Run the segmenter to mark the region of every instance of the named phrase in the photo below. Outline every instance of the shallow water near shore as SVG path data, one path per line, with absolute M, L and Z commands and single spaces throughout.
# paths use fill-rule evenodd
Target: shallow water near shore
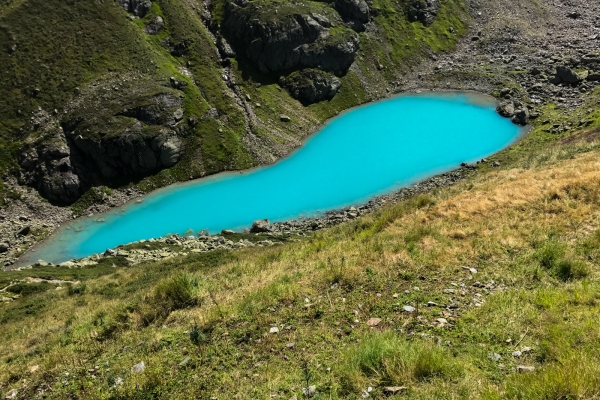
M 310 137 L 300 149 L 275 164 L 240 173 L 225 173 L 162 189 L 145 196 L 141 203 L 131 203 L 101 215 L 79 219 L 64 225 L 49 238 L 19 260 L 20 265 L 32 264 L 39 259 L 55 263 L 88 256 L 122 244 L 173 234 L 186 234 L 206 229 L 213 234 L 225 229 L 241 230 L 250 226 L 254 220 L 268 218 L 274 222 L 314 215 L 326 210 L 364 203 L 371 198 L 415 183 L 428 177 L 454 169 L 464 162 L 474 162 L 505 148 L 518 139 L 523 130 L 495 112 L 495 103 L 482 97 L 462 94 L 401 96 L 352 109 L 329 121 L 321 130 Z

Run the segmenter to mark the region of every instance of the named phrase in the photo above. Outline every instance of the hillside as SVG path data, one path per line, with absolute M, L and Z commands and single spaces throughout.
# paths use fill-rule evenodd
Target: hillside
M 370 399 L 394 395 L 399 398 L 592 399 L 600 389 L 598 330 L 599 191 L 597 130 L 576 135 L 572 140 L 534 151 L 505 168 L 489 170 L 455 186 L 410 199 L 297 242 L 272 247 L 181 256 L 166 261 L 127 266 L 121 258 L 108 257 L 95 267 L 76 269 L 42 267 L 2 274 L 3 293 L 20 298 L 2 305 L 0 381 L 5 393 L 15 388 L 15 398 L 284 398 L 303 398 L 302 387 L 316 386 L 314 398 L 358 398 L 371 386 Z M 143 361 L 142 373 L 134 368 Z

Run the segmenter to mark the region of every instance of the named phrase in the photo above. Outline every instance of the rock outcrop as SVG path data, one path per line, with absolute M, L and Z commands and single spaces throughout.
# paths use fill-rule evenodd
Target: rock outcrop
M 160 33 L 164 27 L 164 21 L 162 17 L 158 16 L 155 17 L 155 18 L 146 25 L 144 30 L 146 34 L 152 35 L 156 35 Z
M 578 84 L 581 80 L 580 76 L 574 71 L 570 68 L 565 66 L 558 66 L 556 72 L 553 83 L 557 83 Z
M 71 151 L 64 133 L 57 120 L 48 113 L 41 110 L 31 118 L 32 129 L 37 129 L 41 134 L 39 139 L 29 142 L 18 158 L 18 162 L 21 167 L 20 182 L 34 187 L 44 196 L 55 203 L 62 204 L 72 203 L 83 194 L 82 182 L 79 177 L 74 171 L 71 158 Z
M 183 155 L 184 143 L 182 137 L 186 132 L 183 122 L 183 100 L 171 93 L 161 93 L 144 99 L 138 99 L 135 105 L 125 107 L 118 112 L 98 106 L 94 114 L 87 109 L 96 105 L 89 99 L 83 99 L 84 109 L 76 104 L 61 123 L 57 117 L 41 110 L 32 118 L 30 130 L 41 133 L 25 146 L 18 159 L 21 169 L 20 182 L 36 188 L 45 197 L 55 204 L 70 204 L 76 200 L 91 186 L 115 179 L 127 179 L 144 176 L 175 165 Z
M 422 23 L 426 26 L 431 25 L 434 21 L 440 8 L 440 4 L 438 0 L 410 0 L 409 4 L 408 13 L 409 19 L 414 22 L 418 21 Z
M 335 96 L 342 84 L 338 78 L 331 74 L 315 69 L 307 69 L 290 74 L 288 77 L 280 79 L 280 85 L 286 88 L 292 96 L 304 104 L 311 104 L 325 100 L 329 100 Z
M 529 110 L 519 102 L 508 101 L 499 105 L 496 110 L 502 117 L 510 118 L 513 123 L 524 126 L 529 122 L 530 116 Z
M 345 21 L 351 25 L 354 30 L 364 30 L 364 25 L 370 20 L 370 10 L 366 1 L 362 0 L 336 0 L 335 4 L 335 8 Z
M 143 18 L 150 10 L 152 6 L 152 2 L 149 0 L 119 0 L 119 4 L 128 12 L 138 17 Z
M 344 75 L 354 61 L 359 45 L 358 35 L 350 29 L 339 29 L 334 33 L 329 32 L 330 22 L 327 17 L 307 10 L 272 13 L 265 14 L 258 2 L 252 2 L 242 6 L 232 3 L 228 5 L 223 26 L 226 35 L 237 50 L 238 54 L 243 53 L 262 73 L 276 73 L 304 68 L 318 68 L 339 75 Z

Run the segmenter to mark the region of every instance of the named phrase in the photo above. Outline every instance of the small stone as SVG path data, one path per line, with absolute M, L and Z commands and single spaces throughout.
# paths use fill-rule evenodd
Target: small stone
M 516 351 L 512 353 L 512 356 L 516 358 L 518 358 L 522 356 L 522 352 L 520 351 Z
M 383 393 L 394 395 L 400 392 L 407 390 L 408 388 L 404 386 L 391 386 L 387 387 L 384 387 L 383 391 L 385 392 Z
M 464 266 L 462 268 L 466 270 L 467 270 L 473 274 L 477 274 L 477 269 Z
M 491 353 L 490 355 L 490 359 L 493 361 L 498 361 L 502 358 L 501 355 L 500 355 L 496 353 Z
M 437 306 L 437 303 L 430 301 L 427 304 L 428 307 L 433 307 Z
M 443 326 L 444 325 L 448 323 L 448 321 L 444 318 L 438 318 L 436 321 L 441 325 Z
M 24 226 L 17 234 L 17 236 L 25 236 L 29 234 L 31 230 L 31 227 L 29 226 Z
M 531 373 L 535 371 L 535 367 L 533 366 L 526 366 L 520 365 L 518 366 L 517 367 L 517 371 L 520 373 Z
M 294 342 L 290 342 L 286 344 L 286 346 L 289 350 L 290 349 L 294 348 L 295 344 Z
M 277 327 L 271 327 L 269 332 L 270 334 L 274 334 L 279 333 L 279 328 Z
M 176 121 L 179 121 L 183 118 L 184 114 L 184 113 L 183 109 L 177 109 L 174 113 L 173 115 Z
M 367 326 L 374 327 L 378 325 L 383 320 L 380 318 L 371 318 L 366 322 Z
M 6 243 L 0 243 L 0 253 L 4 253 L 8 252 L 9 248 L 9 245 Z
M 281 115 L 280 116 L 280 120 L 283 122 L 290 122 L 291 120 L 292 119 L 288 116 L 283 114 Z
M 191 359 L 190 357 L 187 357 L 179 363 L 178 366 L 181 367 L 185 366 Z
M 521 352 L 525 354 L 526 353 L 532 352 L 534 350 L 530 347 L 528 347 L 526 346 L 521 349 Z
M 409 306 L 410 305 L 405 305 L 404 307 L 403 305 L 403 310 L 410 313 L 414 312 L 416 310 L 415 307 Z
M 443 293 L 448 294 L 454 294 L 455 292 L 455 290 L 453 289 L 445 289 L 444 288 Z
M 236 233 L 232 230 L 225 229 L 221 231 L 221 234 L 232 234 Z
M 132 370 L 133 373 L 137 374 L 141 374 L 145 369 L 145 364 L 142 360 L 140 363 L 134 365 L 131 370 Z
M 397 293 L 393 294 L 392 298 L 393 297 L 394 298 L 398 298 L 399 296 Z
M 34 373 L 38 371 L 40 368 L 40 366 L 39 365 L 35 365 L 31 367 L 30 367 L 29 371 L 31 372 L 29 373 Z
M 311 386 L 302 388 L 302 393 L 303 391 L 304 396 L 311 398 L 316 394 L 316 387 L 315 385 L 311 385 Z

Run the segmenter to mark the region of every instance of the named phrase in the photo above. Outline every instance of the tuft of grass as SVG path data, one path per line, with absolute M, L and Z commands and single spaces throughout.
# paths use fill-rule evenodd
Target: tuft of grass
M 75 285 L 68 285 L 67 293 L 71 296 L 76 295 L 81 295 L 85 293 L 88 287 L 84 284 L 77 284 Z
M 441 347 L 429 343 L 418 341 L 408 341 L 394 332 L 386 331 L 379 333 L 366 334 L 358 345 L 347 350 L 342 357 L 339 373 L 343 390 L 348 393 L 359 393 L 368 386 L 404 386 L 437 378 L 446 380 L 460 377 L 463 373 L 461 366 L 457 364 L 450 353 Z
M 198 288 L 198 279 L 191 275 L 182 273 L 158 284 L 155 288 L 152 295 L 142 307 L 141 315 L 142 323 L 147 325 L 157 320 L 165 319 L 173 311 L 195 306 L 198 302 L 197 292 Z
M 544 268 L 560 280 L 565 281 L 580 279 L 587 277 L 590 273 L 589 267 L 583 262 L 571 256 L 566 256 L 567 244 L 559 242 L 555 240 L 548 240 L 535 252 L 534 256 L 539 262 L 540 266 Z

